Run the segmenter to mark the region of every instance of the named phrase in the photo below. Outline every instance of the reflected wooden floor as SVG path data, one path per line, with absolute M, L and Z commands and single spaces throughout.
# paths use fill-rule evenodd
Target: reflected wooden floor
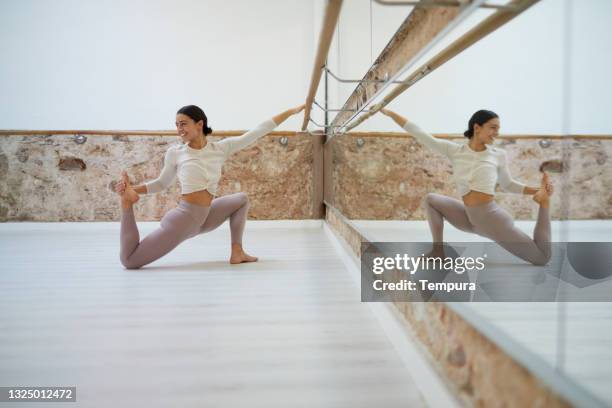
M 481 323 L 494 328 L 500 337 L 505 337 L 515 344 L 512 353 L 524 355 L 526 350 L 547 364 L 563 372 L 580 386 L 608 404 L 612 404 L 612 389 L 610 385 L 612 374 L 612 303 L 596 302 L 544 303 L 462 303 L 461 305 L 475 312 L 482 318 Z M 372 241 L 389 242 L 430 242 L 431 238 L 427 221 L 387 221 L 351 220 L 358 230 Z M 609 242 L 612 238 L 612 220 L 573 220 L 564 224 L 554 221 L 551 226 L 553 241 L 594 242 Z M 489 240 L 479 236 L 461 231 L 445 222 L 444 233 L 446 242 L 480 242 Z M 535 222 L 515 221 L 518 227 L 531 236 Z M 525 264 L 517 258 L 517 263 Z
M 244 248 L 261 259 L 257 264 L 229 265 L 229 232 L 226 226 L 183 243 L 175 251 L 141 270 L 125 270 L 118 261 L 118 223 L 0 224 L 0 385 L 77 386 L 77 402 L 65 406 L 101 406 L 321 407 L 424 406 L 423 398 L 366 304 L 360 303 L 359 288 L 354 285 L 319 223 L 264 223 L 248 222 Z M 142 237 L 158 223 L 140 223 Z

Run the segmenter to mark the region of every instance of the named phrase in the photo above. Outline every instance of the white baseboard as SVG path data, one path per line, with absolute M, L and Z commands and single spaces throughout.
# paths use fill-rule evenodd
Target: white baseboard
M 114 222 L 29 222 L 10 222 L 0 223 L 0 232 L 23 231 L 23 230 L 54 231 L 64 228 L 74 231 L 119 231 L 120 225 L 118 221 Z M 248 220 L 246 228 L 251 229 L 290 228 L 304 228 L 308 229 L 315 228 L 322 228 L 324 220 L 320 219 L 306 219 L 304 220 Z M 146 231 L 153 229 L 159 225 L 159 221 L 137 221 L 138 227 L 142 226 Z M 223 229 L 229 229 L 229 223 L 227 221 L 218 228 Z

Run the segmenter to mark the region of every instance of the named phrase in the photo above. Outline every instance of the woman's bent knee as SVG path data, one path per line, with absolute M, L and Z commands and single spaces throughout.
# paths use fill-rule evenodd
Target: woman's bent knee
M 438 194 L 432 193 L 427 193 L 424 198 L 424 201 L 429 204 L 430 204 L 436 199 L 437 195 Z
M 139 263 L 137 263 L 133 261 L 128 258 L 128 259 L 121 257 L 120 260 L 122 264 L 125 268 L 130 270 L 137 269 L 141 268 L 143 265 Z
M 249 204 L 249 200 L 248 195 L 244 192 L 238 192 L 240 193 L 236 193 L 236 198 L 238 201 L 240 207 L 248 206 Z
M 424 205 L 427 207 L 434 208 L 434 204 L 438 198 L 440 196 L 434 193 L 428 193 L 424 196 L 423 201 Z
M 535 259 L 531 260 L 531 263 L 536 266 L 543 266 L 547 265 L 551 258 L 551 254 L 541 254 L 543 255 L 539 256 Z

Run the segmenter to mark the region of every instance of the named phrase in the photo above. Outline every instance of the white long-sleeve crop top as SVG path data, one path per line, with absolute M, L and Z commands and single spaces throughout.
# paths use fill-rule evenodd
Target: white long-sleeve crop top
M 436 138 L 413 123 L 408 121 L 403 128 L 421 144 L 449 158 L 453 168 L 453 179 L 457 186 L 458 193 L 463 196 L 473 190 L 488 194 L 495 195 L 495 188 L 497 183 L 505 191 L 518 194 L 523 193 L 525 185 L 513 179 L 510 174 L 508 168 L 506 152 L 502 149 L 491 146 L 485 145 L 486 149 L 479 152 L 472 150 L 467 143 L 457 143 L 447 140 Z
M 213 195 L 216 194 L 218 183 L 220 179 L 222 167 L 225 160 L 234 152 L 244 148 L 273 130 L 277 125 L 273 120 L 269 119 L 239 137 L 229 137 L 216 142 L 207 141 L 206 145 L 201 149 L 190 148 L 187 143 L 171 146 L 165 154 L 163 167 L 158 178 L 145 184 L 148 194 L 159 192 L 169 187 L 178 175 L 182 195 L 206 189 Z

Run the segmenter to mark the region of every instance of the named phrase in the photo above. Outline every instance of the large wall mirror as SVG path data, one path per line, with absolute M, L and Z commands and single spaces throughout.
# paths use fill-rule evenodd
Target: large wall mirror
M 490 146 L 504 151 L 511 178 L 529 187 L 540 188 L 544 171 L 554 188 L 548 208 L 552 243 L 593 243 L 574 247 L 574 257 L 582 257 L 585 274 L 571 278 L 556 276 L 552 270 L 506 253 L 491 270 L 531 278 L 530 288 L 556 288 L 554 299 L 546 299 L 524 292 L 524 299 L 508 297 L 507 286 L 481 285 L 478 299 L 450 305 L 521 364 L 551 383 L 561 384 L 579 400 L 612 403 L 610 352 L 612 309 L 605 299 L 612 289 L 608 279 L 612 269 L 605 259 L 591 263 L 587 253 L 598 244 L 612 241 L 612 96 L 609 75 L 612 70 L 612 32 L 608 23 L 612 15 L 612 4 L 604 1 L 566 1 L 544 0 L 451 59 L 403 92 L 386 106 L 438 139 L 466 146 L 470 140 L 463 135 L 474 112 L 483 109 L 497 113 L 499 130 Z M 332 183 L 327 192 L 327 203 L 343 214 L 366 239 L 379 242 L 432 242 L 430 219 L 440 207 L 461 226 L 463 202 L 450 159 L 411 136 L 390 117 L 379 112 L 346 133 L 341 127 L 330 127 L 329 145 Z M 342 11 L 328 59 L 326 93 L 327 119 L 321 110 L 319 120 L 333 126 L 335 116 L 355 90 L 368 84 L 349 82 L 362 79 L 408 15 L 412 7 L 383 5 L 372 0 L 346 2 Z M 515 227 L 533 240 L 535 228 L 540 228 L 540 204 L 530 195 L 507 190 L 498 184 L 494 193 L 494 203 L 506 214 L 489 229 L 503 236 Z M 481 8 L 462 21 L 448 35 L 420 57 L 415 67 L 431 58 L 495 11 Z M 488 238 L 455 226 L 444 216 L 444 242 L 492 242 Z M 381 101 L 394 88 L 391 84 L 381 95 L 367 102 L 366 111 L 354 115 L 353 121 Z M 590 302 L 588 297 L 572 297 L 574 293 L 601 293 Z M 556 264 L 557 271 L 563 271 L 563 264 Z

